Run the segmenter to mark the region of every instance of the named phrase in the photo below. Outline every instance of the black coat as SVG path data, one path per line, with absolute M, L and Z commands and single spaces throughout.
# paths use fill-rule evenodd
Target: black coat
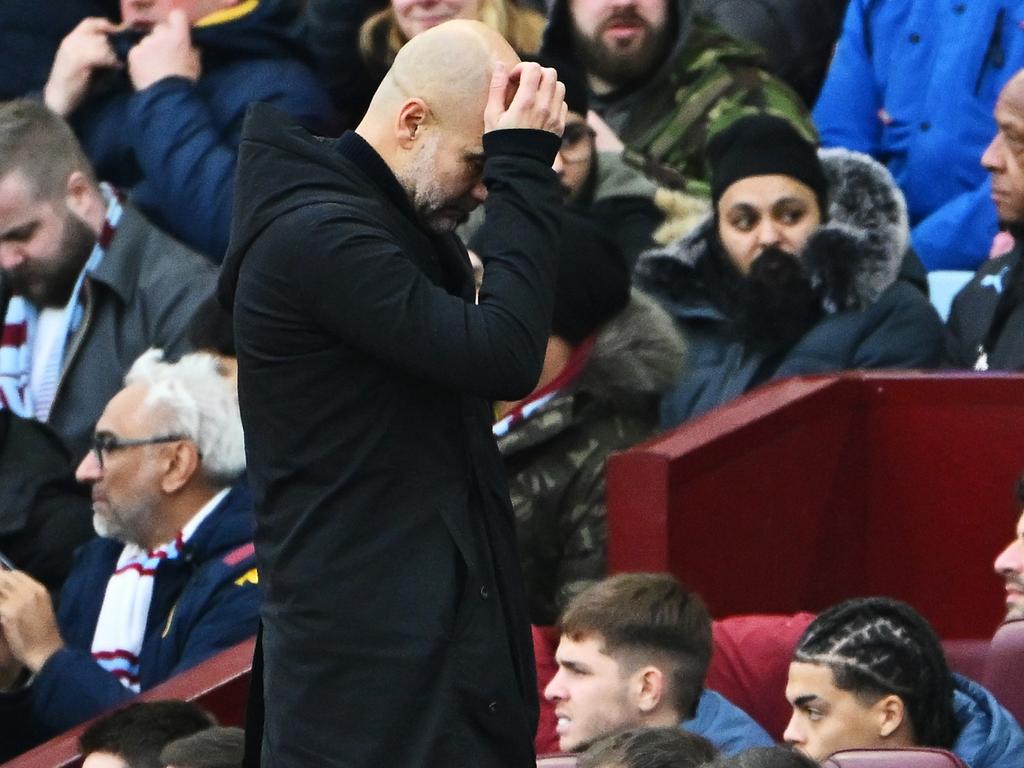
M 947 324 L 947 361 L 957 368 L 975 368 L 981 359 L 980 370 L 1024 370 L 1024 269 L 1021 265 L 1021 247 L 1020 240 L 1011 252 L 983 263 L 975 275 L 954 298 Z
M 507 130 L 485 136 L 488 231 L 507 235 L 490 245 L 479 305 L 474 305 L 471 272 L 465 249 L 454 235 L 432 236 L 418 224 L 407 197 L 382 159 L 356 133 L 323 143 L 288 124 L 274 108 L 252 107 L 242 141 L 232 243 L 221 278 L 221 300 L 234 305 L 240 392 L 250 478 L 257 516 L 257 554 L 265 600 L 262 616 L 265 699 L 263 766 L 532 766 L 536 703 L 532 649 L 515 546 L 513 519 L 502 464 L 492 436 L 490 399 L 517 400 L 532 390 L 539 376 L 552 309 L 560 203 L 552 162 L 559 140 L 549 133 Z

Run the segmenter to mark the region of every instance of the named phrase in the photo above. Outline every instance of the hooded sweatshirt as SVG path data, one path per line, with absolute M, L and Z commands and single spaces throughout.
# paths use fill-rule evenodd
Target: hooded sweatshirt
M 1024 732 L 1011 714 L 982 685 L 954 673 L 954 714 L 961 730 L 951 750 L 972 768 L 1020 768 L 1024 763 Z

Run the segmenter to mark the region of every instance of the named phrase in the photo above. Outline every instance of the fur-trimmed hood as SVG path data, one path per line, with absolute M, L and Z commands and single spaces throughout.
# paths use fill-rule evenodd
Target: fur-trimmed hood
M 862 310 L 876 303 L 884 291 L 897 279 L 910 242 L 910 232 L 905 200 L 888 170 L 868 155 L 843 149 L 824 149 L 819 152 L 829 186 L 829 219 L 811 235 L 801 255 L 813 285 L 821 297 L 823 309 L 828 313 L 846 310 Z M 708 254 L 714 226 L 713 216 L 709 216 L 690 233 L 667 247 L 642 254 L 636 268 L 636 285 L 677 309 L 691 304 L 701 289 L 693 284 L 698 262 Z
M 577 383 L 576 390 L 628 410 L 635 410 L 639 404 L 668 390 L 677 378 L 684 356 L 685 345 L 669 314 L 650 298 L 634 288 L 627 306 L 602 328 Z

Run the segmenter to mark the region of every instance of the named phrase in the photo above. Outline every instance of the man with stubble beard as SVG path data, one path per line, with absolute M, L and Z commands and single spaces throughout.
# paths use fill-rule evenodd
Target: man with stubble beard
M 130 364 L 150 346 L 162 347 L 172 356 L 186 350 L 186 327 L 197 305 L 212 291 L 216 271 L 207 261 L 153 226 L 109 185 L 97 182 L 92 168 L 67 124 L 39 103 L 14 100 L 0 106 L 0 312 L 4 316 L 0 346 L 0 407 L 50 425 L 76 457 L 85 453 L 95 421 L 111 396 L 117 391 Z

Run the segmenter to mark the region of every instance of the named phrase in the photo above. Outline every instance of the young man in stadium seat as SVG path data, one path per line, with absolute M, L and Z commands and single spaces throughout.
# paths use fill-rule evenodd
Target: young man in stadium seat
M 171 365 L 162 361 L 160 350 L 152 350 L 135 362 L 126 378 L 126 387 L 111 400 L 96 425 L 94 444 L 77 469 L 78 480 L 92 485 L 94 525 L 100 537 L 81 548 L 55 611 L 45 587 L 20 571 L 0 571 L 0 756 L 8 757 L 125 701 L 256 633 L 259 596 L 252 539 L 252 506 L 248 490 L 239 480 L 246 466 L 235 382 L 213 354 L 194 353 Z
M 718 749 L 729 755 L 751 747 L 772 745 L 772 739 L 755 721 L 720 695 L 703 687 L 712 649 L 710 617 L 700 597 L 686 589 L 671 575 L 635 573 L 614 575 L 586 589 L 569 602 L 559 624 L 562 635 L 555 657 L 559 669 L 543 693 L 554 704 L 560 750 L 578 752 L 605 735 L 630 728 L 678 726 L 707 739 Z
M 80 736 L 79 745 L 84 758 L 81 768 L 156 768 L 162 765 L 161 759 L 162 751 L 167 745 L 214 729 L 216 723 L 212 716 L 195 704 L 183 701 L 168 700 L 132 704 L 95 722 Z
M 934 747 L 951 750 L 972 768 L 1019 768 L 1024 757 L 1024 733 L 1014 719 L 984 687 L 949 671 L 938 637 L 925 619 L 907 604 L 888 598 L 874 597 L 848 600 L 823 612 L 808 626 L 794 653 L 785 694 L 794 710 L 784 735 L 786 742 L 819 762 L 841 749 L 872 748 Z

